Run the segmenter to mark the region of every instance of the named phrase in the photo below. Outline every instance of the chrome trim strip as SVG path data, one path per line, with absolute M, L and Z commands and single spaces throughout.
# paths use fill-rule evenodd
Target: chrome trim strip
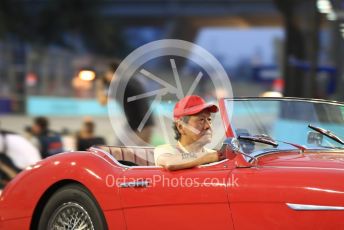
M 315 170 L 313 169 L 320 170 L 331 170 L 340 171 L 344 171 L 344 168 L 330 168 L 316 167 L 300 166 L 264 166 L 266 165 L 260 167 L 269 168 L 276 168 L 280 169 L 278 168 L 293 169 L 304 169 Z
M 223 163 L 230 160 L 226 159 L 224 159 L 224 160 L 213 162 L 202 165 L 197 166 L 196 168 L 203 168 L 212 166 L 217 165 Z
M 90 149 L 89 149 L 91 152 L 96 151 L 100 151 L 106 155 L 111 159 L 116 162 L 118 161 L 109 153 L 102 149 L 95 147 L 90 147 Z
M 99 151 L 103 153 L 109 157 L 111 159 L 112 159 L 115 164 L 125 169 L 129 168 L 129 166 L 121 164 L 121 163 L 117 161 L 117 159 L 109 153 L 106 151 L 102 149 L 94 147 L 92 147 L 89 149 L 92 153 L 93 154 L 98 155 L 93 152 L 94 151 Z
M 129 182 L 121 183 L 120 186 L 122 188 L 134 188 L 147 187 L 149 186 L 149 182 L 147 181 L 137 181 L 133 182 Z
M 298 211 L 320 211 L 324 210 L 331 211 L 338 211 L 338 210 L 342 211 L 343 210 L 344 212 L 344 207 L 342 206 L 329 206 L 315 205 L 297 204 L 290 203 L 286 203 L 287 206 L 291 209 Z

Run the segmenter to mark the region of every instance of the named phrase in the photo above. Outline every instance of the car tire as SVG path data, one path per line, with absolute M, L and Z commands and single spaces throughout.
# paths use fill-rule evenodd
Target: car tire
M 58 189 L 50 198 L 44 207 L 38 225 L 38 230 L 55 229 L 78 229 L 78 227 L 84 229 L 107 230 L 107 225 L 103 214 L 95 199 L 89 191 L 83 186 L 76 184 L 70 184 Z

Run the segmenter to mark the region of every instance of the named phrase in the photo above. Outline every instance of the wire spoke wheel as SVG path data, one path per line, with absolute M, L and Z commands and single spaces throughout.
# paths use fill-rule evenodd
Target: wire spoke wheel
M 58 208 L 49 221 L 48 226 L 49 229 L 56 230 L 83 230 L 85 229 L 90 230 L 88 229 L 93 230 L 94 228 L 90 215 L 87 212 L 83 207 L 76 203 L 70 202 L 66 203 L 65 203 L 60 207 Z
M 70 184 L 62 187 L 55 191 L 46 204 L 45 204 L 38 222 L 38 227 L 33 226 L 33 229 L 44 230 L 99 230 L 108 230 L 106 220 L 101 209 L 93 195 L 89 191 L 88 189 L 79 184 Z

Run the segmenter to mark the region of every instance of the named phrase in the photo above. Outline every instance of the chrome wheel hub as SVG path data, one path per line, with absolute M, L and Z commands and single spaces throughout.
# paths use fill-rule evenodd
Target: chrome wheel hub
M 94 227 L 91 218 L 85 209 L 80 205 L 76 203 L 72 202 L 62 204 L 60 207 L 58 207 L 51 217 L 48 224 L 48 229 L 55 230 L 94 230 Z

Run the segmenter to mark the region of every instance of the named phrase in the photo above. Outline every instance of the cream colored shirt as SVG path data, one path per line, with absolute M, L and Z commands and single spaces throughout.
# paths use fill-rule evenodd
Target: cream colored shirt
M 158 166 L 157 161 L 158 163 L 158 157 L 159 159 L 160 155 L 167 153 L 173 154 L 188 153 L 188 152 L 180 142 L 178 142 L 177 145 L 170 145 L 168 144 L 157 146 L 154 151 L 154 155 L 155 165 Z M 206 153 L 212 153 L 217 151 L 213 150 L 203 147 L 202 150 L 197 153 L 195 153 L 197 156 L 198 157 Z

